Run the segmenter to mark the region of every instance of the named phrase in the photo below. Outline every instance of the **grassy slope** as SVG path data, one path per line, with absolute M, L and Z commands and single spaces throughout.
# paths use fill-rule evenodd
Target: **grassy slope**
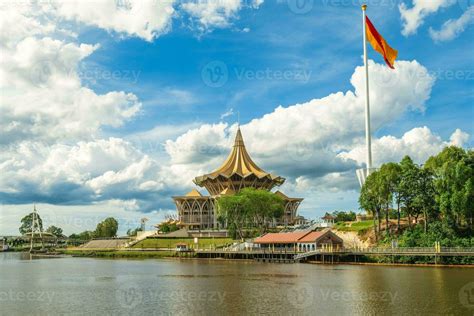
M 133 248 L 173 248 L 179 243 L 183 243 L 187 244 L 191 248 L 195 248 L 194 239 L 192 238 L 148 238 L 134 245 Z M 230 238 L 198 238 L 198 244 L 199 248 L 204 248 L 219 247 L 232 244 L 233 240 Z
M 335 229 L 342 231 L 351 231 L 358 232 L 362 233 L 373 227 L 373 221 L 371 220 L 365 220 L 367 221 L 355 222 L 340 222 L 335 225 Z
M 173 257 L 176 253 L 173 251 L 145 251 L 147 252 L 139 251 L 133 251 L 107 250 L 99 251 L 93 250 L 95 251 L 89 250 L 62 250 L 61 253 L 78 257 L 90 257 L 113 258 L 156 258 Z

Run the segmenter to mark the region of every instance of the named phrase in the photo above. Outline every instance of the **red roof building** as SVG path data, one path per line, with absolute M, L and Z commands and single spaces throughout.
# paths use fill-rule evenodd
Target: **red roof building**
M 261 248 L 281 249 L 299 251 L 308 251 L 329 246 L 337 249 L 343 247 L 343 240 L 329 229 L 327 229 L 320 231 L 291 232 L 287 233 L 268 233 L 255 239 L 253 243 L 260 245 Z

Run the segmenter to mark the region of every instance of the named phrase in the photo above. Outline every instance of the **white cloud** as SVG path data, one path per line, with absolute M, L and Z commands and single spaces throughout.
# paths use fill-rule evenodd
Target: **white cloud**
M 75 203 L 79 204 L 111 199 L 122 199 L 127 196 L 131 199 L 143 198 L 149 194 L 155 194 L 163 188 L 163 183 L 159 182 L 158 175 L 159 167 L 156 162 L 133 147 L 131 143 L 117 138 L 85 142 L 80 142 L 75 145 L 68 145 L 58 144 L 50 146 L 46 146 L 36 142 L 23 142 L 17 145 L 13 145 L 4 153 L 0 166 L 0 192 L 4 193 L 5 200 L 12 202 L 26 201 L 31 202 L 35 200 L 62 203 Z
M 315 99 L 308 102 L 287 107 L 279 106 L 272 112 L 241 126 L 242 132 L 249 151 L 256 162 L 266 170 L 289 177 L 289 183 L 300 177 L 305 177 L 320 182 L 321 186 L 343 188 L 344 184 L 340 179 L 347 179 L 357 166 L 357 161 L 345 159 L 338 155 L 341 151 L 348 151 L 362 143 L 364 134 L 364 67 L 357 67 L 351 79 L 354 91 L 338 92 L 321 99 Z M 435 79 L 428 74 L 427 70 L 416 61 L 398 61 L 395 72 L 385 66 L 370 61 L 371 79 L 372 124 L 375 130 L 392 122 L 403 115 L 407 111 L 423 111 L 431 92 Z M 166 142 L 166 149 L 171 158 L 171 169 L 178 178 L 187 181 L 201 172 L 208 172 L 217 167 L 224 159 L 231 145 L 236 125 L 221 124 L 204 125 L 199 128 L 190 130 L 175 140 Z M 356 177 L 352 174 L 354 181 L 345 181 L 348 186 L 356 185 Z M 179 176 L 185 174 L 186 178 Z
M 399 9 L 401 17 L 403 23 L 402 34 L 405 36 L 411 35 L 416 33 L 419 27 L 424 23 L 424 19 L 429 15 L 437 12 L 441 8 L 450 6 L 456 3 L 456 0 L 412 0 L 413 7 L 409 8 L 407 6 L 404 2 L 399 5 Z
M 214 27 L 227 27 L 232 19 L 236 17 L 238 12 L 242 9 L 244 2 L 240 0 L 200 0 L 196 1 L 185 2 L 181 6 L 182 9 L 199 22 L 201 31 L 204 31 Z M 263 0 L 254 0 L 249 2 L 249 6 L 254 9 L 258 8 L 263 2 Z
M 54 2 L 54 14 L 69 20 L 74 20 L 89 25 L 96 26 L 105 30 L 118 32 L 131 36 L 136 36 L 144 39 L 150 41 L 162 34 L 168 32 L 171 26 L 171 19 L 175 12 L 173 6 L 174 0 L 159 1 L 153 0 L 102 0 L 93 2 L 87 1 L 60 1 Z
M 432 39 L 438 42 L 447 41 L 451 40 L 457 37 L 466 29 L 468 25 L 472 24 L 474 21 L 474 6 L 470 6 L 463 14 L 462 16 L 457 19 L 451 19 L 447 21 L 442 25 L 441 29 L 437 31 L 432 28 L 431 27 L 429 31 Z
M 452 145 L 460 147 L 464 146 L 469 140 L 470 135 L 464 132 L 459 129 L 456 129 L 454 133 L 451 135 L 450 140 L 450 145 Z
M 0 87 L 4 92 L 1 97 L 0 109 L 2 113 L 0 120 L 1 144 L 7 144 L 23 140 L 30 140 L 34 139 L 48 142 L 62 140 L 91 139 L 99 133 L 102 126 L 118 127 L 138 113 L 141 105 L 135 95 L 121 91 L 113 91 L 102 94 L 98 94 L 83 85 L 77 71 L 80 63 L 98 49 L 100 45 L 83 44 L 55 38 L 62 37 L 55 33 L 55 27 L 44 26 L 43 17 L 34 10 L 40 10 L 33 4 L 24 3 L 24 6 L 18 6 L 18 11 L 12 10 L 12 4 L 2 6 L 3 13 L 17 17 L 15 24 L 19 31 L 2 33 L 6 25 L 2 25 L 1 33 L 5 40 L 0 43 L 1 56 L 0 65 Z
M 384 163 L 392 161 L 399 162 L 405 155 L 409 155 L 416 163 L 424 163 L 429 157 L 438 153 L 445 147 L 451 145 L 455 145 L 461 147 L 468 141 L 469 135 L 458 129 L 452 134 L 449 141 L 443 141 L 440 136 L 433 133 L 427 126 L 415 128 L 407 132 L 400 138 L 388 135 L 377 139 L 373 139 L 372 151 L 375 166 L 379 166 Z M 361 165 L 365 163 L 366 155 L 366 148 L 363 143 L 348 152 L 343 152 L 338 155 L 340 157 L 357 161 Z

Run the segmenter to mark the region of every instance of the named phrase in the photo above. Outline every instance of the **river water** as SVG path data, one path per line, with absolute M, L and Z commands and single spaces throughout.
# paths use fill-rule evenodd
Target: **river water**
M 85 258 L 54 258 L 30 260 L 29 256 L 16 253 L 0 253 L 0 315 L 7 315 L 97 315 L 235 315 L 240 314 L 309 315 L 474 315 L 474 270 L 469 268 L 392 267 L 386 266 L 288 264 L 259 263 L 239 261 L 175 260 L 120 260 Z

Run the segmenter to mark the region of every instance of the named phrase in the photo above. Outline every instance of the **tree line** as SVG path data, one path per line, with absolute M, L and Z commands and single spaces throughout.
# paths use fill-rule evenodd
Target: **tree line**
M 284 210 L 284 202 L 281 197 L 267 190 L 251 188 L 244 188 L 234 195 L 223 196 L 218 199 L 217 206 L 218 220 L 222 226 L 227 226 L 230 235 L 234 238 L 242 239 L 247 237 L 251 237 L 264 234 L 268 229 L 270 225 L 273 221 L 282 217 Z
M 400 163 L 387 163 L 382 165 L 380 169 L 370 174 L 362 188 L 359 199 L 360 207 L 374 216 L 374 229 L 378 238 L 382 235 L 382 222 L 385 221 L 385 228 L 386 238 L 394 234 L 400 235 L 406 228 L 410 231 L 417 229 L 422 229 L 422 233 L 428 236 L 431 230 L 443 230 L 449 235 L 473 237 L 474 199 L 474 151 L 452 146 L 446 148 L 438 154 L 429 158 L 423 165 L 416 164 L 409 156 L 405 156 Z M 396 229 L 392 229 L 390 219 L 392 213 L 396 213 Z M 407 219 L 407 227 L 402 227 L 401 222 L 402 217 Z
M 105 238 L 116 237 L 118 229 L 118 223 L 116 219 L 112 217 L 109 217 L 98 223 L 94 231 L 85 231 L 77 234 L 73 234 L 68 237 L 72 239 L 85 240 L 89 240 L 93 238 Z M 64 237 L 62 228 L 57 227 L 53 225 L 48 227 L 46 230 L 43 230 L 43 223 L 41 218 L 39 214 L 35 214 L 38 220 L 39 231 L 50 233 L 57 237 Z M 33 212 L 21 218 L 21 224 L 19 228 L 19 232 L 23 235 L 31 232 L 32 223 L 33 219 Z

